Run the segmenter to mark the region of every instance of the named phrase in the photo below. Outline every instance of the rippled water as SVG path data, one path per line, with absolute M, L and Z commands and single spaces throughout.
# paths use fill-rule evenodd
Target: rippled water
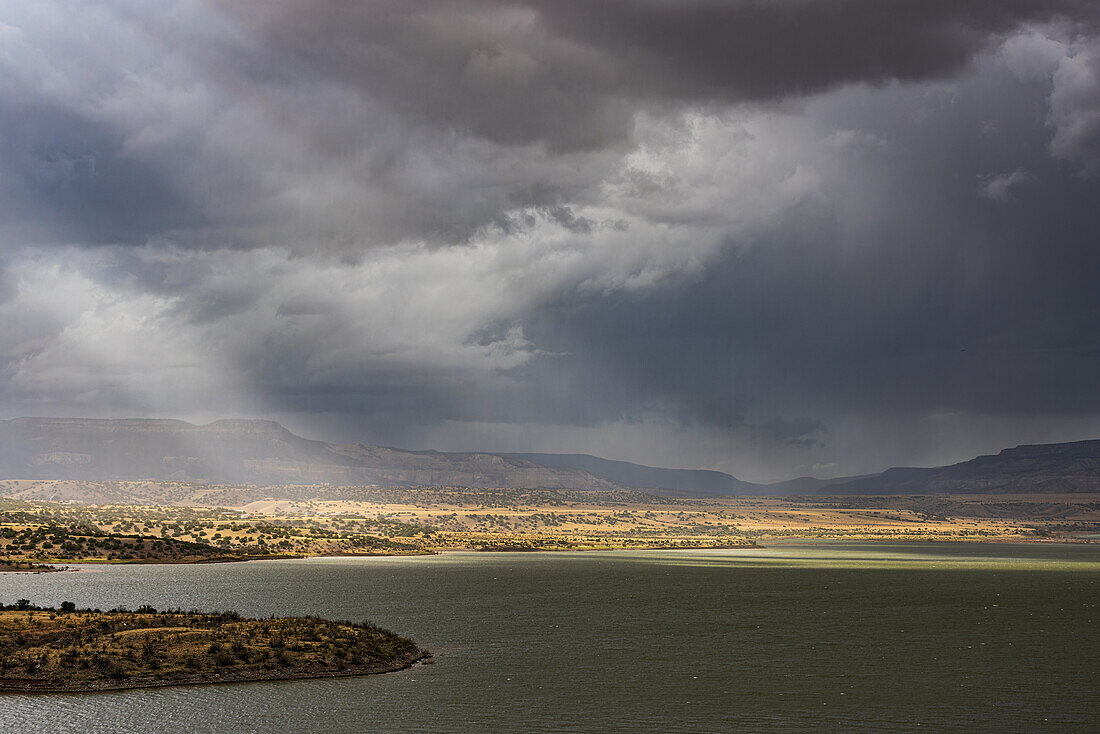
M 463 553 L 431 557 L 317 559 L 186 566 L 97 566 L 76 574 L 0 575 L 0 601 L 22 597 L 50 606 L 63 600 L 104 608 L 121 605 L 237 610 L 248 615 L 307 614 L 372 621 L 413 638 L 436 653 L 436 663 L 393 674 L 360 678 L 184 687 L 92 694 L 0 695 L 0 730 L 27 732 L 226 732 L 545 732 L 1096 731 L 1100 650 L 1097 609 L 1100 598 L 1100 546 L 1057 546 L 847 543 L 779 546 L 760 550 L 522 554 Z

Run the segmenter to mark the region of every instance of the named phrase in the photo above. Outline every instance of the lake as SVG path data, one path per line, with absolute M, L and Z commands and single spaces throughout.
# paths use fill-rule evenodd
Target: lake
M 435 663 L 392 674 L 357 678 L 181 687 L 92 694 L 0 694 L 0 730 L 23 732 L 733 732 L 1096 731 L 1100 692 L 1100 545 L 882 544 L 850 542 L 776 544 L 763 550 L 519 553 L 457 553 L 426 557 L 329 558 L 204 565 L 79 566 L 81 573 L 0 574 L 0 602 L 24 597 L 44 606 L 70 600 L 82 607 L 139 606 L 233 609 L 250 616 L 309 614 L 358 621 L 366 619 L 410 637 L 436 654 Z

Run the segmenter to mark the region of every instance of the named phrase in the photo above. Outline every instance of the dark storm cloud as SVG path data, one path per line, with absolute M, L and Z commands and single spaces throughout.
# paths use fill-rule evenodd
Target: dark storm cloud
M 305 251 L 355 251 L 397 241 L 427 239 L 437 244 L 468 243 L 485 226 L 513 227 L 516 208 L 566 212 L 577 203 L 599 203 L 600 184 L 630 146 L 638 110 L 675 116 L 687 106 L 706 108 L 796 98 L 849 84 L 951 77 L 1019 27 L 1055 20 L 1087 33 L 1100 16 L 1097 4 L 1082 0 L 832 1 L 720 2 L 713 0 L 614 0 L 607 2 L 504 0 L 397 1 L 293 0 L 265 3 L 212 0 L 156 11 L 131 3 L 80 8 L 67 26 L 42 22 L 0 64 L 10 81 L 0 89 L 4 146 L 4 232 L 25 241 L 141 243 L 161 239 L 198 247 L 286 245 Z M 1055 153 L 1070 159 L 1096 158 L 1090 77 L 1069 67 L 1051 108 Z
M 283 416 L 326 437 L 439 448 L 589 451 L 654 464 L 715 466 L 754 478 L 869 471 L 890 463 L 963 458 L 1002 441 L 1065 438 L 1100 415 L 1097 274 L 1100 188 L 1100 4 L 1079 0 L 777 0 L 768 3 L 697 0 L 205 1 L 74 4 L 13 0 L 0 16 L 0 408 L 15 413 Z
M 23 94 L 0 94 L 0 169 L 5 174 L 0 180 L 0 230 L 8 241 L 65 241 L 89 244 L 106 243 L 141 244 L 166 231 L 191 226 L 201 219 L 185 192 L 176 187 L 176 171 L 126 156 L 122 130 L 41 98 L 27 89 Z
M 846 83 L 939 78 L 959 72 L 974 56 L 1020 25 L 1062 19 L 1092 27 L 1100 17 L 1098 6 L 1089 0 L 786 0 L 755 2 L 707 0 L 448 0 L 408 1 L 302 0 L 262 4 L 227 1 L 222 4 L 266 35 L 273 69 L 284 71 L 288 65 L 341 81 L 372 96 L 381 95 L 397 107 L 505 144 L 543 141 L 558 149 L 592 148 L 620 141 L 627 135 L 633 107 L 650 104 L 763 101 L 816 92 Z
M 1025 86 L 1002 70 L 953 87 L 948 107 L 914 125 L 926 103 L 900 92 L 847 94 L 815 106 L 808 113 L 825 129 L 862 123 L 890 145 L 855 154 L 866 163 L 833 194 L 837 200 L 859 201 L 857 221 L 823 204 L 801 209 L 749 247 L 732 248 L 689 287 L 571 303 L 545 309 L 529 321 L 528 337 L 548 351 L 587 356 L 582 364 L 535 362 L 540 378 L 602 401 L 605 414 L 630 414 L 647 402 L 662 401 L 681 422 L 699 421 L 732 430 L 742 426 L 777 429 L 775 439 L 809 451 L 850 437 L 833 436 L 833 425 L 853 414 L 868 429 L 904 436 L 897 426 L 937 411 L 955 415 L 974 432 L 978 416 L 999 416 L 1022 424 L 1035 415 L 1094 416 L 1100 413 L 1100 295 L 1094 283 L 1099 269 L 1100 183 L 1049 157 L 1043 117 L 1032 112 L 1044 93 L 1040 85 Z M 1028 185 L 1012 190 L 1012 203 L 984 197 L 978 184 L 986 171 L 1027 171 Z M 994 449 L 972 433 L 960 454 Z M 576 420 L 599 415 L 600 405 L 590 400 Z M 1030 441 L 1049 438 L 1041 432 L 1027 434 Z M 942 444 L 936 457 L 955 456 Z M 873 462 L 853 467 L 857 471 L 874 469 Z

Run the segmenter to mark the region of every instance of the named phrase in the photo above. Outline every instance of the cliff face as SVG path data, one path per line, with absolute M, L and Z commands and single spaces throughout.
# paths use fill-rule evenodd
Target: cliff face
M 959 494 L 990 493 L 1003 494 L 1100 492 L 1100 439 L 1059 444 L 1025 445 L 1003 450 L 995 455 L 982 456 L 950 466 L 931 468 L 895 468 L 874 476 L 824 487 L 817 492 L 823 494 Z
M 586 489 L 610 489 L 614 483 L 583 471 L 541 467 L 530 462 L 487 454 L 452 454 L 406 451 L 358 444 L 336 445 L 300 438 L 273 421 L 223 420 L 200 426 L 176 420 L 114 420 L 21 418 L 0 422 L 0 477 L 15 479 L 68 479 L 81 480 L 144 479 L 249 483 L 295 483 L 459 485 L 481 487 L 519 486 Z

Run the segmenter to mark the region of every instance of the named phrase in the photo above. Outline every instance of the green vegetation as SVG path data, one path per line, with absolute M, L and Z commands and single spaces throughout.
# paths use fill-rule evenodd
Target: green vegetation
M 24 572 L 37 573 L 54 572 L 63 570 L 54 566 L 33 563 L 26 561 L 14 561 L 10 559 L 0 559 L 0 572 Z
M 141 481 L 35 480 L 0 480 L 0 495 L 14 499 L 56 501 L 60 499 L 95 505 L 206 507 L 238 507 L 273 497 L 299 503 L 328 502 L 348 502 L 387 505 L 414 505 L 419 507 L 474 506 L 485 508 L 508 508 L 518 504 L 560 508 L 571 503 L 589 503 L 594 495 L 593 491 L 531 488 L 486 488 L 444 485 L 426 486 L 399 485 L 395 486 L 311 484 L 293 484 L 237 485 L 195 482 Z M 599 501 L 614 505 L 629 504 L 678 504 L 680 500 L 658 497 L 645 491 L 621 490 L 598 490 Z
M 144 605 L 135 610 L 113 609 L 108 611 L 77 609 L 72 602 L 62 602 L 58 608 L 39 608 L 22 599 L 10 606 L 0 606 L 0 690 L 48 691 L 112 689 L 199 683 L 357 675 L 400 670 L 429 655 L 412 642 L 369 623 L 335 622 L 312 617 L 294 618 L 245 619 L 233 611 L 211 614 L 182 610 L 160 611 Z
M 224 552 L 210 545 L 167 538 L 146 537 L 134 534 L 107 533 L 94 528 L 61 525 L 48 521 L 41 523 L 31 523 L 23 527 L 0 526 L 0 546 L 7 557 L 18 556 L 30 558 L 134 561 L 141 560 L 177 561 L 217 559 L 226 556 Z
M 2 499 L 0 503 L 0 558 L 18 561 L 93 562 L 201 562 L 328 554 L 403 554 L 427 552 L 420 546 L 408 540 L 432 530 L 398 521 L 361 518 L 325 522 L 312 518 L 285 518 L 277 522 L 234 510 L 214 508 L 78 505 Z
M 451 549 L 498 550 L 588 550 L 674 548 L 734 548 L 787 539 L 832 539 L 1090 542 L 1100 524 L 1100 495 L 1021 497 L 999 495 L 915 496 L 662 498 L 640 492 L 450 487 L 346 487 L 326 485 L 237 486 L 147 482 L 74 482 L 67 480 L 0 480 L 0 491 L 21 496 L 0 498 L 0 557 L 15 563 L 139 562 L 186 563 L 312 556 L 425 554 Z M 98 504 L 34 500 L 29 497 L 84 497 L 144 498 L 150 504 Z

